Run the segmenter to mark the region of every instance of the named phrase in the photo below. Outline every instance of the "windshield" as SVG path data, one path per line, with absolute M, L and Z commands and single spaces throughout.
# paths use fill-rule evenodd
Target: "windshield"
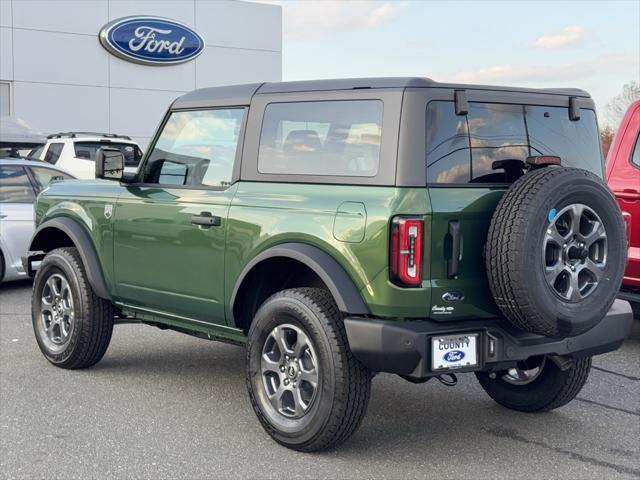
M 142 153 L 140 149 L 137 145 L 125 143 L 107 142 L 75 142 L 74 145 L 75 154 L 76 158 L 95 161 L 97 150 L 104 147 L 107 148 L 114 148 L 119 150 L 123 153 L 125 161 L 125 166 L 137 167 L 142 157 Z

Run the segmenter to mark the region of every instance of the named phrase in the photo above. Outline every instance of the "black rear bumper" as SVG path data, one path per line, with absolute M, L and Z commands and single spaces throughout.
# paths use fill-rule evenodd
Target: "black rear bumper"
M 351 317 L 344 319 L 350 347 L 356 358 L 373 371 L 394 373 L 418 379 L 440 374 L 431 370 L 430 338 L 436 336 L 463 333 L 479 333 L 479 366 L 472 368 L 460 368 L 455 371 L 502 370 L 514 366 L 517 361 L 540 355 L 553 355 L 577 358 L 596 355 L 616 350 L 629 335 L 633 320 L 631 307 L 627 301 L 616 300 L 608 313 L 600 323 L 586 333 L 566 339 L 554 339 L 518 330 L 506 320 L 438 322 L 427 320 L 399 321 L 388 321 Z
M 618 295 L 619 299 L 625 300 L 633 304 L 640 304 L 640 290 L 632 290 L 622 288 Z

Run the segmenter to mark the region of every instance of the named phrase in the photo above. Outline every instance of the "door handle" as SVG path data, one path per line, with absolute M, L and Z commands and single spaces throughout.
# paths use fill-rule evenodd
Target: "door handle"
M 632 189 L 625 189 L 621 191 L 618 191 L 620 190 L 614 191 L 615 196 L 622 199 L 631 201 L 635 201 L 640 200 L 640 191 Z
M 450 235 L 452 242 L 452 247 L 451 258 L 447 260 L 447 274 L 448 278 L 453 278 L 457 276 L 459 272 L 460 254 L 460 225 L 458 221 L 449 221 L 448 228 L 448 234 Z
M 205 226 L 209 227 L 214 226 L 220 226 L 222 222 L 221 221 L 221 217 L 213 215 L 209 212 L 201 212 L 200 215 L 193 215 L 191 218 L 191 223 L 195 225 Z

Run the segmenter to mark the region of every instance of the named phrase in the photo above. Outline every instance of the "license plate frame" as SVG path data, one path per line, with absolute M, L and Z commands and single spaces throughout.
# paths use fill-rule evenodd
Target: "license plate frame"
M 477 369 L 480 365 L 480 344 L 481 334 L 477 332 L 465 332 L 462 333 L 434 336 L 430 337 L 431 355 L 431 367 L 432 371 L 437 372 L 468 369 Z

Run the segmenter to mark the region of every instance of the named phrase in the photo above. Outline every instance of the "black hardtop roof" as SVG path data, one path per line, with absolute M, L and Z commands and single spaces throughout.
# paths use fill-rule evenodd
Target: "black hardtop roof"
M 195 108 L 208 106 L 213 104 L 220 105 L 249 105 L 252 97 L 257 94 L 270 94 L 361 89 L 378 89 L 391 88 L 395 89 L 414 88 L 438 88 L 499 91 L 548 94 L 584 97 L 591 98 L 585 90 L 570 88 L 558 88 L 540 89 L 502 86 L 442 83 L 423 77 L 382 77 L 374 78 L 335 79 L 257 83 L 204 88 L 192 91 L 176 99 L 171 108 Z

